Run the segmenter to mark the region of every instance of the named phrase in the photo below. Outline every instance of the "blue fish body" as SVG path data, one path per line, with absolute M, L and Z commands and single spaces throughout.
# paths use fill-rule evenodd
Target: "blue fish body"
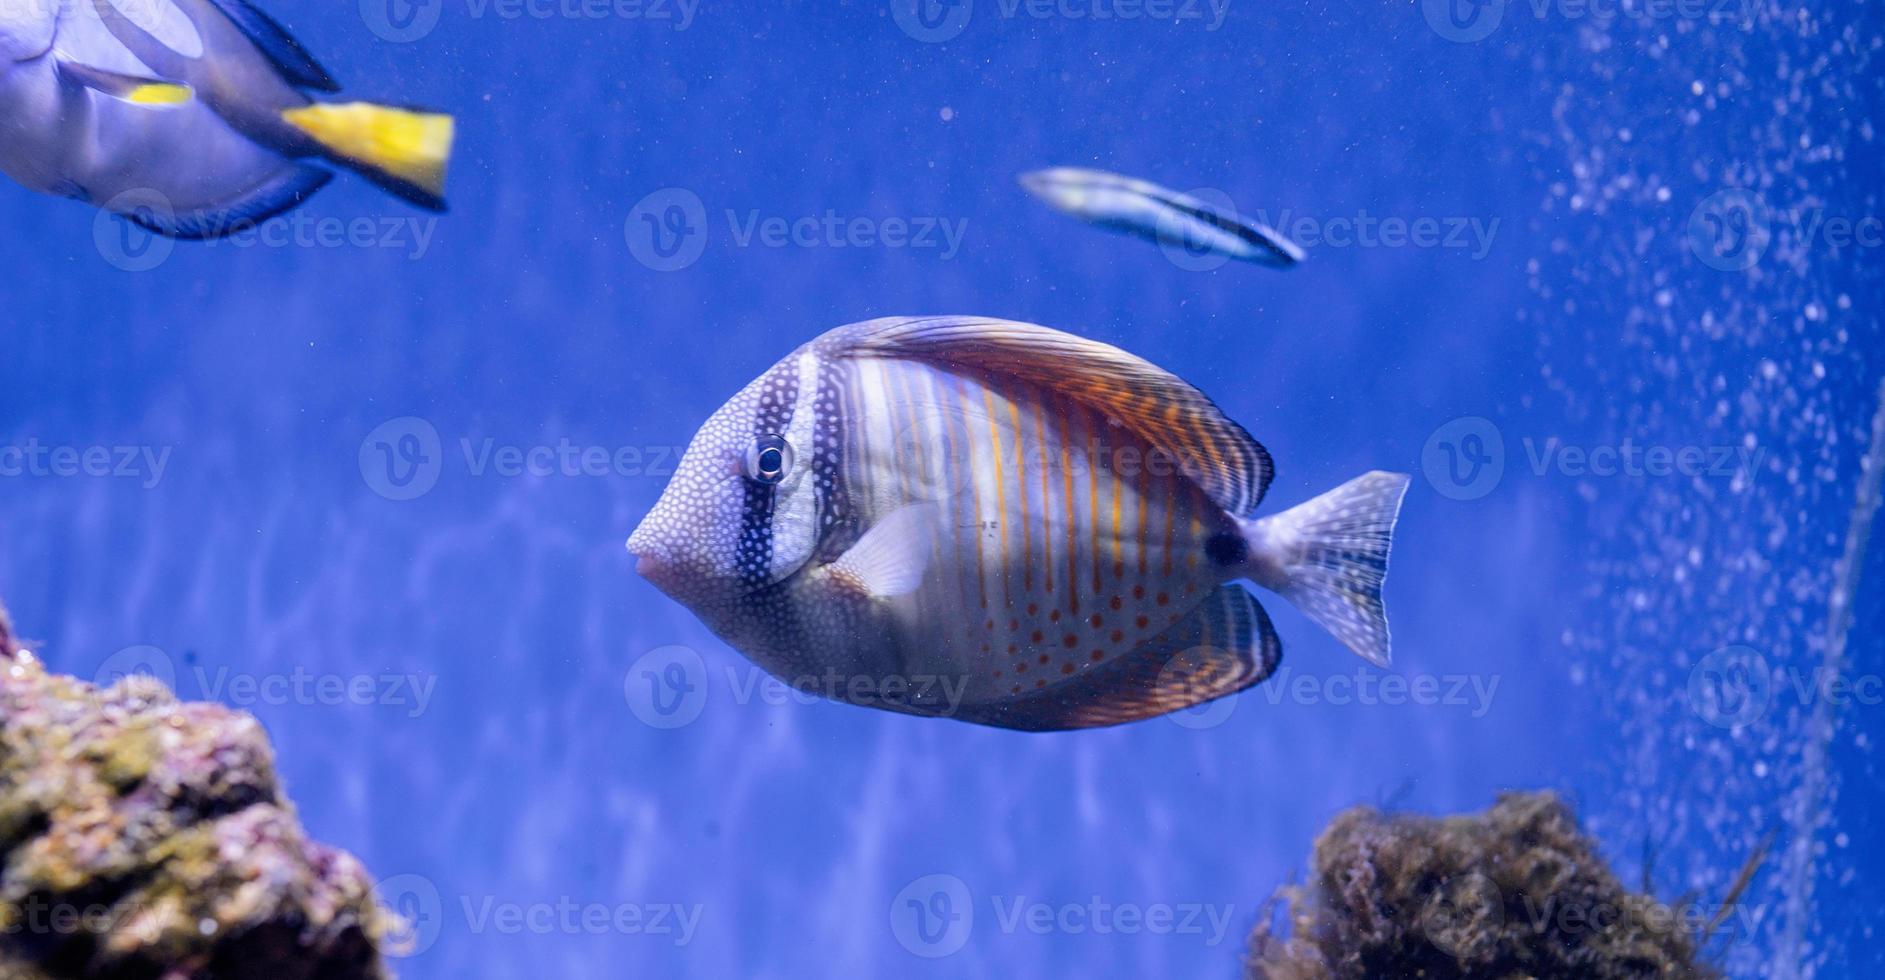
M 1273 229 L 1198 198 L 1141 180 L 1102 171 L 1077 168 L 1055 168 L 1023 174 L 1019 179 L 1023 187 L 1056 209 L 1096 225 L 1192 252 L 1214 254 L 1274 268 L 1289 268 L 1306 258 L 1301 248 Z

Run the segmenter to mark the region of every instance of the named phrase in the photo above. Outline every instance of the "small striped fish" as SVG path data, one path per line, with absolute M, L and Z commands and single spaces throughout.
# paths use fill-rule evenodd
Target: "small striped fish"
M 1017 179 L 1025 189 L 1054 208 L 1090 223 L 1145 238 L 1160 244 L 1206 254 L 1215 254 L 1277 269 L 1289 268 L 1305 260 L 1303 249 L 1274 229 L 1198 198 L 1141 180 L 1099 170 L 1059 167 L 1025 173 Z
M 1269 453 L 1195 387 L 1125 351 L 1039 326 L 978 318 L 885 318 L 838 328 L 799 348 L 726 403 L 698 432 L 661 499 L 627 542 L 642 576 L 691 609 L 720 636 L 780 679 L 853 703 L 1029 731 L 1083 728 L 1139 720 L 1221 697 L 1262 681 L 1278 666 L 1280 643 L 1245 579 L 1282 594 L 1364 658 L 1385 666 L 1390 642 L 1380 592 L 1406 475 L 1374 472 L 1279 515 L 1254 517 L 1273 474 Z

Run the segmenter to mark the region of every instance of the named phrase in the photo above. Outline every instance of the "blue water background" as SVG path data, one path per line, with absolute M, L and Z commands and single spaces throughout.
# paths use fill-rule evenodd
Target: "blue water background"
M 1232 3 L 1221 25 L 1016 15 L 983 0 L 958 38 L 926 44 L 900 28 L 887 3 L 703 4 L 687 26 L 643 18 L 506 18 L 447 1 L 435 30 L 410 44 L 383 41 L 354 7 L 276 1 L 268 4 L 357 96 L 448 108 L 461 120 L 447 215 L 424 247 L 180 246 L 151 272 L 122 271 L 88 208 L 0 187 L 0 444 L 169 449 L 162 477 L 0 478 L 0 596 L 54 668 L 93 677 L 128 647 L 155 646 L 189 698 L 220 677 L 416 675 L 437 684 L 429 704 L 247 703 L 269 729 L 302 820 L 398 884 L 421 948 L 398 965 L 405 976 L 1232 976 L 1265 897 L 1302 871 L 1320 826 L 1357 802 L 1439 813 L 1482 808 L 1503 788 L 1553 787 L 1576 801 L 1632 883 L 1652 838 L 1658 891 L 1718 896 L 1761 832 L 1788 823 L 1811 708 L 1784 689 L 1750 726 L 1711 725 L 1689 703 L 1689 677 L 1712 650 L 1745 643 L 1777 671 L 1820 663 L 1827 604 L 1881 368 L 1878 250 L 1776 239 L 1750 273 L 1701 262 L 1687 232 L 1694 208 L 1723 188 L 1754 186 L 1772 206 L 1878 216 L 1879 12 L 1865 3 L 1760 7 L 1748 23 L 1579 19 L 1514 3 L 1485 41 L 1444 38 L 1413 4 Z M 665 472 L 533 477 L 474 472 L 467 445 L 675 448 L 735 389 L 822 329 L 883 314 L 992 314 L 1054 325 L 1141 352 L 1207 391 L 1275 454 L 1274 504 L 1296 503 L 1373 467 L 1414 472 L 1388 584 L 1397 674 L 1497 686 L 1487 703 L 1332 704 L 1362 665 L 1278 599 L 1266 600 L 1306 696 L 1260 687 L 1212 726 L 1168 721 L 1043 737 L 822 704 L 745 699 L 750 665 L 634 574 L 621 542 L 663 488 Z M 1155 246 L 1081 226 L 1025 196 L 1015 174 L 1051 164 L 1100 166 L 1320 221 L 1370 216 L 1497 221 L 1488 249 L 1315 245 L 1299 270 L 1184 269 Z M 1877 703 L 1840 712 L 1804 962 L 1820 976 L 1875 976 L 1881 918 Z M 1764 447 L 1762 466 L 1741 479 L 1536 473 L 1527 447 L 1617 443 Z M 1095 901 L 1227 910 L 1228 931 L 1161 935 L 1002 927 L 998 907 Z M 960 249 L 742 243 L 736 227 L 753 218 L 964 221 Z M 701 910 L 695 935 L 495 928 L 480 908 L 564 901 L 610 908 L 675 903 Z M 899 892 L 927 875 L 949 875 L 969 893 L 974 922 L 959 950 L 931 959 L 896 936 Z M 667 731 L 637 717 L 632 663 L 671 644 L 698 653 L 708 687 L 698 719 Z M 439 434 L 437 485 L 406 501 L 360 460 L 375 428 L 410 416 Z M 652 268 L 629 242 L 664 188 L 692 194 L 706 215 L 699 259 L 674 272 Z M 1503 476 L 1480 496 L 1433 476 L 1433 442 L 1462 417 L 1484 417 L 1503 438 Z M 1747 897 L 1755 923 L 1726 945 L 1737 975 L 1762 975 L 1800 960 L 1781 939 L 1788 894 L 1777 864 Z M 299 214 L 324 219 L 420 217 L 357 179 L 340 179 Z M 1855 677 L 1878 674 L 1884 549 L 1875 549 L 1850 651 Z

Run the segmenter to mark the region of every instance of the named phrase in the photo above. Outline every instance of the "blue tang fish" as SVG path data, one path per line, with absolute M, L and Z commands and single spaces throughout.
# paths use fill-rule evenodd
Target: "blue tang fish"
M 330 166 L 349 169 L 421 208 L 443 210 L 443 181 L 454 132 L 451 116 L 360 103 L 315 102 L 308 93 L 334 93 L 338 84 L 281 26 L 244 0 L 14 0 L 0 4 L 0 170 L 30 189 L 106 206 L 157 233 L 185 239 L 217 238 L 295 207 L 331 179 Z
M 1290 268 L 1306 258 L 1301 248 L 1274 229 L 1189 195 L 1140 180 L 1098 170 L 1064 167 L 1028 172 L 1017 178 L 1024 188 L 1054 208 L 1095 225 L 1145 238 L 1161 244 L 1199 250 L 1274 268 Z
M 1032 324 L 966 317 L 884 318 L 830 330 L 786 357 L 722 406 L 697 433 L 664 493 L 627 542 L 641 574 L 766 670 L 796 687 L 809 678 L 834 699 L 1021 730 L 1076 729 L 1135 721 L 1223 697 L 1260 682 L 1276 668 L 1282 647 L 1263 608 L 1242 579 L 1283 596 L 1360 655 L 1381 666 L 1389 662 L 1389 633 L 1381 595 L 1392 531 L 1409 477 L 1376 471 L 1279 514 L 1256 516 L 1273 473 L 1270 454 L 1198 389 L 1139 357 L 1107 345 Z

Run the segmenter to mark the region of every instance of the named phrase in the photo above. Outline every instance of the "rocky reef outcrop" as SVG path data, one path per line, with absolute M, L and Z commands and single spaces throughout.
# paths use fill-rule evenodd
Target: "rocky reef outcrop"
M 1579 827 L 1572 809 L 1550 792 L 1505 794 L 1483 814 L 1437 818 L 1387 814 L 1362 806 L 1338 815 L 1315 843 L 1310 881 L 1282 892 L 1290 923 L 1286 939 L 1263 921 L 1252 934 L 1245 975 L 1251 980 L 1385 980 L 1389 978 L 1500 980 L 1639 980 L 1645 978 L 1711 980 L 1719 975 L 1700 959 L 1703 929 L 1690 906 L 1671 906 L 1625 888 Z
M 254 717 L 218 705 L 180 702 L 156 679 L 133 675 L 104 688 L 48 672 L 17 640 L 0 610 L 0 980 L 195 980 L 350 980 L 388 977 L 380 946 L 400 923 L 377 905 L 368 871 L 353 856 L 307 838 L 282 792 L 267 737 Z

